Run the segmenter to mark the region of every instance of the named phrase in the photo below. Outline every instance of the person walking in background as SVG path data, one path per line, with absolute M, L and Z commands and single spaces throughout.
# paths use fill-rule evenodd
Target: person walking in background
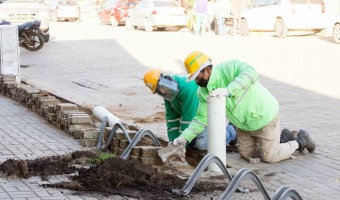
M 225 22 L 226 18 L 230 15 L 231 9 L 231 5 L 229 1 L 230 0 L 217 0 L 216 3 L 216 17 L 218 29 L 218 35 L 222 35 L 221 36 L 225 35 L 227 31 L 226 30 Z
M 161 73 L 161 69 L 157 68 L 151 68 L 145 72 L 144 77 L 144 82 L 147 87 L 152 91 L 150 92 L 156 93 L 161 96 L 164 100 L 165 110 L 165 114 L 167 129 L 167 133 L 169 142 L 175 141 L 174 140 L 179 137 L 182 131 L 186 129 L 196 114 L 197 109 L 198 105 L 198 98 L 196 94 L 198 87 L 194 81 L 186 81 L 186 75 L 169 75 Z M 207 129 L 203 129 L 198 135 L 189 145 L 199 150 L 207 150 L 208 142 L 208 133 Z M 226 144 L 229 144 L 232 140 L 235 145 L 236 143 L 236 131 L 233 125 L 227 125 L 226 130 L 226 138 L 227 136 Z
M 216 25 L 214 20 L 215 18 L 216 9 L 216 5 L 215 0 L 208 0 L 208 5 L 207 9 L 208 19 L 207 27 L 208 33 L 215 33 L 215 31 Z
M 208 2 L 207 0 L 195 0 L 194 4 L 193 5 L 193 10 L 195 14 L 195 22 L 194 29 L 195 35 L 205 35 L 206 31 L 206 27 L 208 16 L 207 12 Z

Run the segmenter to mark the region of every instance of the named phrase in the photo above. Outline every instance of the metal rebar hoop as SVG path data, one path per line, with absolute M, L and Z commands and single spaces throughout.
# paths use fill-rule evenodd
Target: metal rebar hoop
M 140 141 L 142 137 L 147 136 L 149 136 L 155 145 L 160 146 L 161 146 L 158 140 L 153 133 L 149 130 L 144 129 L 140 129 L 136 134 L 132 140 L 129 144 L 127 148 L 126 148 L 120 157 L 124 159 L 127 159 L 130 153 L 132 148 Z
M 223 163 L 218 157 L 212 154 L 207 154 L 200 162 L 196 168 L 193 174 L 188 180 L 183 188 L 179 190 L 177 189 L 173 189 L 173 192 L 178 194 L 181 195 L 187 195 L 191 190 L 203 171 L 206 167 L 212 163 L 216 163 L 223 173 L 229 180 L 230 182 L 232 179 L 232 177 Z M 248 192 L 248 190 L 240 187 L 239 190 L 242 192 Z

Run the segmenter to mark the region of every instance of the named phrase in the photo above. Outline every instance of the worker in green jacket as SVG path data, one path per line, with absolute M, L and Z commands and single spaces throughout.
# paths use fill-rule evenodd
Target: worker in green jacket
M 167 129 L 167 134 L 170 143 L 181 135 L 182 131 L 186 129 L 194 117 L 195 117 L 198 105 L 198 98 L 196 94 L 198 87 L 195 81 L 186 81 L 186 75 L 168 75 L 161 73 L 161 69 L 157 68 L 153 68 L 146 71 L 144 75 L 144 82 L 147 87 L 154 93 L 158 94 L 164 98 L 165 110 L 165 114 Z M 206 150 L 208 141 L 207 140 L 207 130 L 208 129 L 204 128 L 194 137 L 190 141 L 190 145 L 195 148 L 199 150 Z M 226 144 L 230 144 L 230 141 L 235 140 L 236 136 L 236 132 L 234 126 L 228 125 L 226 128 L 226 135 L 227 137 Z
M 316 145 L 309 135 L 305 130 L 300 130 L 296 139 L 292 136 L 288 142 L 280 143 L 280 134 L 279 103 L 276 99 L 259 81 L 259 76 L 253 67 L 246 63 L 236 60 L 226 61 L 214 66 L 208 56 L 202 52 L 194 51 L 187 56 L 184 62 L 188 75 L 188 81 L 195 80 L 196 84 L 200 86 L 197 93 L 199 100 L 199 104 L 196 115 L 190 124 L 173 143 L 176 145 L 184 145 L 188 142 L 191 142 L 207 125 L 207 96 L 209 95 L 217 97 L 222 96 L 226 96 L 226 116 L 237 128 L 238 147 L 240 155 L 247 160 L 259 157 L 265 162 L 273 163 L 290 158 L 292 153 L 297 149 L 303 154 L 305 148 L 311 153 L 315 151 Z

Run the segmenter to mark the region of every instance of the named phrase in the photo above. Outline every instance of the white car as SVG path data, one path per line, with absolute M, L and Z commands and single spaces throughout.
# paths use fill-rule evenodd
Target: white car
M 334 23 L 333 32 L 333 38 L 335 43 L 340 44 L 340 16 L 339 14 Z
M 9 21 L 13 24 L 22 24 L 29 21 L 40 20 L 41 22 L 40 28 L 44 33 L 44 38 L 45 42 L 48 42 L 50 38 L 49 27 L 49 21 L 48 8 L 44 5 L 37 2 L 39 1 L 33 0 L 0 0 L 0 20 L 4 20 Z
M 52 19 L 55 21 L 63 20 L 66 21 L 76 21 L 80 19 L 80 15 L 81 11 L 80 12 L 80 7 L 76 0 L 52 0 L 50 4 L 51 14 Z
M 187 27 L 188 19 L 184 8 L 179 5 L 176 1 L 172 0 L 143 0 L 138 2 L 136 6 L 130 10 L 126 19 L 125 25 L 127 29 L 135 29 L 140 26 L 144 27 L 145 31 L 149 32 L 154 30 L 155 27 L 158 30 L 164 30 L 168 27 L 173 27 L 182 28 Z
M 325 13 L 325 8 L 323 0 L 256 0 L 251 4 L 249 5 L 248 9 L 241 13 L 240 29 L 241 35 L 249 35 L 250 31 L 274 31 L 276 37 L 286 37 L 288 31 L 313 31 L 316 33 L 326 29 L 329 22 L 326 14 Z

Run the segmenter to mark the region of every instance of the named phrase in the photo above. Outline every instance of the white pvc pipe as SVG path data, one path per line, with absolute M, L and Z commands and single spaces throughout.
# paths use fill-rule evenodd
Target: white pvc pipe
M 103 107 L 98 105 L 97 105 L 93 108 L 92 112 L 95 118 L 96 118 L 101 121 L 102 121 L 103 117 L 106 116 L 108 117 L 108 120 L 109 126 L 114 126 L 115 123 L 116 125 L 116 123 L 121 121 L 120 119 L 111 113 Z
M 226 167 L 226 109 L 225 105 L 226 97 L 224 96 L 220 97 L 216 97 L 208 96 L 207 100 L 208 106 L 208 154 L 212 154 L 218 157 Z M 208 171 L 215 172 L 221 172 L 220 168 L 214 162 L 208 166 Z

